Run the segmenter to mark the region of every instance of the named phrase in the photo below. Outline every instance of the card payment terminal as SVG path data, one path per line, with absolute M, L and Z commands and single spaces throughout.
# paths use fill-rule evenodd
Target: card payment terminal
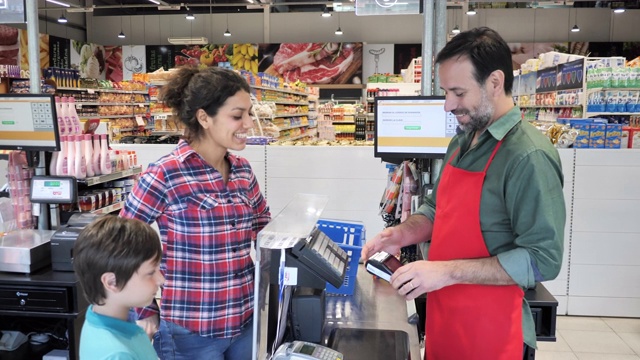
M 330 348 L 320 345 L 308 342 L 300 341 L 295 341 L 291 343 L 285 343 L 280 346 L 273 356 L 271 360 L 315 360 L 319 359 L 324 360 L 343 360 L 343 354 Z

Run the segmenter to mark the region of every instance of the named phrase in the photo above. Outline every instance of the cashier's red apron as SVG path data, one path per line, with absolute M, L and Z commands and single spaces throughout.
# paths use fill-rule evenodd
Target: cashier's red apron
M 425 360 L 509 360 L 522 359 L 523 350 L 522 315 L 523 290 L 518 285 L 498 286 L 457 284 L 427 294 L 426 329 L 426 345 Z M 490 256 L 485 244 L 480 225 L 480 205 L 482 188 L 487 170 L 501 145 L 500 140 L 493 151 L 483 171 L 475 172 L 460 169 L 451 165 L 451 160 L 456 156 L 457 150 L 446 165 L 442 174 L 437 194 L 437 212 L 428 259 L 432 261 L 445 260 L 483 258 Z

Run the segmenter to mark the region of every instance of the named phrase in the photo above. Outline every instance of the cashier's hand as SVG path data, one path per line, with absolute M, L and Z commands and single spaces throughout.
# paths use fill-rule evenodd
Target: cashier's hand
M 424 260 L 409 263 L 396 270 L 390 279 L 391 285 L 397 290 L 400 295 L 405 296 L 407 301 L 412 300 L 425 293 L 431 292 L 453 284 L 454 282 L 450 275 L 450 268 L 446 261 L 428 261 Z
M 159 314 L 158 314 L 139 320 L 136 321 L 136 324 L 142 328 L 149 337 L 151 341 L 152 339 L 153 341 L 153 337 L 158 330 L 159 328 Z
M 384 251 L 390 254 L 395 255 L 400 254 L 402 234 L 400 229 L 396 227 L 388 227 L 383 230 L 374 237 L 366 242 L 362 249 L 361 254 L 362 262 L 366 262 L 371 256 L 380 251 Z

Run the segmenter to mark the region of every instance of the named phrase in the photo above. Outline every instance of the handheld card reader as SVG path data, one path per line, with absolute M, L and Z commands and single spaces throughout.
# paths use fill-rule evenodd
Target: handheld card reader
M 390 281 L 390 278 L 394 271 L 403 265 L 401 263 L 396 257 L 382 251 L 378 252 L 369 258 L 366 263 L 366 270 L 370 273 L 379 277 L 387 281 Z

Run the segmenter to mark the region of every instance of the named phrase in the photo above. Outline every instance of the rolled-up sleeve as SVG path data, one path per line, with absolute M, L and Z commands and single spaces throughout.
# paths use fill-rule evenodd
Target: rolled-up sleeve
M 510 218 L 512 222 L 511 226 L 516 237 L 514 241 L 515 248 L 496 255 L 503 268 L 513 279 L 517 283 L 524 288 L 532 288 L 536 282 L 555 279 L 561 269 L 566 215 L 563 191 L 563 178 L 560 160 L 542 150 L 534 150 L 521 158 L 510 170 L 506 186 L 505 203 Z

